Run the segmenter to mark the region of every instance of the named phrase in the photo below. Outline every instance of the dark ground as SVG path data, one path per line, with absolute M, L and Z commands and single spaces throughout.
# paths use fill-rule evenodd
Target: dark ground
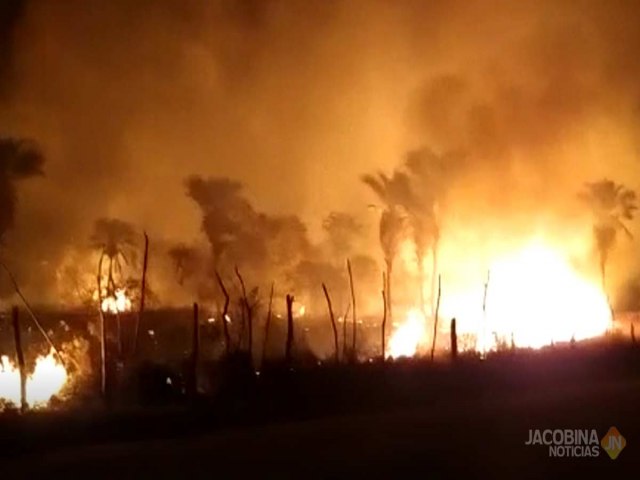
M 612 350 L 551 352 L 513 358 L 507 357 L 453 367 L 446 365 L 434 368 L 424 363 L 361 367 L 350 375 L 322 373 L 323 379 L 313 378 L 313 385 L 320 385 L 316 391 L 304 381 L 295 380 L 296 387 L 287 391 L 301 409 L 284 408 L 276 421 L 272 413 L 278 409 L 259 409 L 275 393 L 259 387 L 243 408 L 254 412 L 246 422 L 212 420 L 205 407 L 131 415 L 115 414 L 108 419 L 31 419 L 26 423 L 4 422 L 2 448 L 5 455 L 0 471 L 9 478 L 73 477 L 104 478 L 244 478 L 253 473 L 263 478 L 389 478 L 412 476 L 427 478 L 469 477 L 474 478 L 640 478 L 640 373 L 637 349 Z M 530 428 L 595 428 L 601 438 L 611 425 L 617 427 L 628 443 L 617 460 L 611 460 L 602 449 L 598 458 L 549 458 L 546 446 L 524 446 Z M 319 406 L 336 402 L 349 406 L 323 409 Z M 375 378 L 377 387 L 373 389 L 368 381 Z M 335 380 L 334 388 L 327 388 L 330 380 Z

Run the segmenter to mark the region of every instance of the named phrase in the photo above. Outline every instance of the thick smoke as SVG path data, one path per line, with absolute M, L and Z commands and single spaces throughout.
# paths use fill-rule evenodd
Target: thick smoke
M 183 182 L 189 175 L 239 179 L 253 206 L 275 215 L 299 214 L 315 236 L 321 233 L 322 218 L 332 211 L 348 211 L 373 232 L 379 216 L 366 206 L 377 201 L 359 179 L 361 174 L 394 168 L 405 160 L 407 152 L 427 146 L 437 153 L 458 152 L 466 159 L 448 195 L 454 224 L 484 218 L 487 225 L 522 231 L 551 216 L 557 221 L 582 215 L 575 195 L 585 182 L 608 177 L 638 190 L 638 131 L 640 56 L 640 6 L 634 1 L 383 1 L 216 1 L 172 0 L 132 2 L 127 0 L 14 1 L 2 12 L 0 62 L 0 136 L 37 139 L 46 157 L 45 178 L 20 184 L 15 228 L 6 235 L 6 252 L 24 279 L 42 296 L 72 248 L 88 247 L 94 221 L 102 217 L 118 217 L 148 231 L 156 243 L 203 243 L 202 210 L 187 196 Z M 621 242 L 616 262 L 620 283 L 633 277 L 636 267 L 620 260 L 637 245 Z M 372 233 L 369 252 L 382 262 L 376 235 Z

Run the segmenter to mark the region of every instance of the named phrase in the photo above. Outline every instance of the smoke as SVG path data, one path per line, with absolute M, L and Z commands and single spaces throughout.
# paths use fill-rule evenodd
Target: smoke
M 185 192 L 184 179 L 192 175 L 239 179 L 253 206 L 276 215 L 295 214 L 306 220 L 312 234 L 319 235 L 322 219 L 331 211 L 347 210 L 371 228 L 379 218 L 365 207 L 375 200 L 359 180 L 360 175 L 402 164 L 408 151 L 426 146 L 436 152 L 463 151 L 466 161 L 449 194 L 450 225 L 483 223 L 508 235 L 506 224 L 517 233 L 551 216 L 559 223 L 580 213 L 574 197 L 583 183 L 607 176 L 634 189 L 640 188 L 637 157 L 640 57 L 640 6 L 634 1 L 417 1 L 216 1 L 172 0 L 132 2 L 125 0 L 14 1 L 2 13 L 0 61 L 0 134 L 37 139 L 46 157 L 46 178 L 20 185 L 15 228 L 7 236 L 7 253 L 20 268 L 22 277 L 41 292 L 71 247 L 87 247 L 94 220 L 101 217 L 120 218 L 148 231 L 152 239 L 168 243 L 202 241 L 201 212 Z M 627 263 L 618 270 L 622 282 L 638 269 Z M 373 227 L 370 252 L 380 258 Z M 620 245 L 620 257 L 635 247 Z

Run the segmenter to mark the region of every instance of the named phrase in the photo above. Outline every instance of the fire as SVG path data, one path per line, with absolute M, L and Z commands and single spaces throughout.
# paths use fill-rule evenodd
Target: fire
M 427 335 L 425 317 L 418 309 L 413 309 L 408 312 L 406 319 L 394 332 L 389 342 L 389 351 L 387 356 L 392 358 L 407 357 L 414 356 L 417 352 L 419 344 L 425 340 Z
M 519 347 L 539 348 L 554 342 L 567 342 L 573 339 L 577 341 L 602 335 L 612 327 L 612 317 L 608 299 L 597 280 L 589 278 L 578 271 L 561 251 L 535 240 L 524 247 L 494 257 L 489 269 L 490 274 L 486 292 L 486 307 L 483 312 L 483 298 L 485 293 L 486 271 L 484 279 L 476 278 L 472 285 L 467 279 L 450 278 L 444 273 L 442 277 L 442 295 L 439 313 L 439 333 L 448 332 L 450 319 L 456 317 L 459 338 L 464 335 L 475 339 L 475 345 L 460 347 L 474 349 L 481 352 L 498 349 L 500 345 L 508 345 L 512 342 Z M 411 309 L 402 325 L 393 332 L 389 342 L 391 357 L 415 354 L 419 345 L 432 341 L 432 322 L 423 321 L 418 311 Z
M 115 314 L 130 311 L 132 307 L 132 301 L 127 297 L 125 289 L 117 289 L 113 296 L 103 298 L 101 306 L 103 312 Z
M 67 383 L 68 375 L 64 366 L 57 359 L 52 350 L 47 356 L 39 356 L 36 360 L 34 371 L 27 377 L 26 386 L 26 399 L 29 406 L 33 408 L 39 408 L 46 407 L 54 395 L 59 394 Z M 5 356 L 0 357 L 0 399 L 10 402 L 16 405 L 20 405 L 20 376 L 18 368 Z

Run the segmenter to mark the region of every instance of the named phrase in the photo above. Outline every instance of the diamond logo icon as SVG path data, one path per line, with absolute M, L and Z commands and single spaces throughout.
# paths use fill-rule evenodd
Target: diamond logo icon
M 615 460 L 619 455 L 626 445 L 626 440 L 618 430 L 616 427 L 612 426 L 601 440 L 601 446 L 607 453 L 611 459 Z

